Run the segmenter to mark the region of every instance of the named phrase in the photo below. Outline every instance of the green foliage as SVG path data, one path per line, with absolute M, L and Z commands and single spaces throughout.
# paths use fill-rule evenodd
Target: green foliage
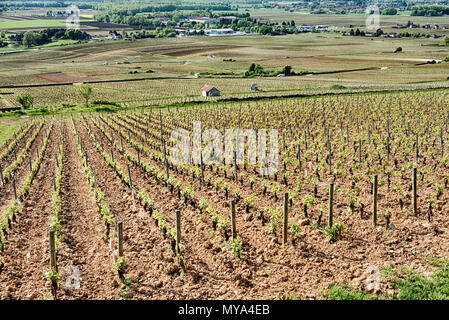
M 249 207 L 253 206 L 257 203 L 258 199 L 256 195 L 254 194 L 252 194 L 250 195 L 244 199 L 244 204 Z
M 22 41 L 24 46 L 29 47 L 35 46 L 42 45 L 51 41 L 51 40 L 46 33 L 42 32 L 27 31 L 24 35 Z
M 54 284 L 58 282 L 60 278 L 60 276 L 58 272 L 56 270 L 52 269 L 48 272 L 47 277 L 47 279 L 49 283 Z
M 122 256 L 123 257 L 118 257 L 117 262 L 116 262 L 114 267 L 117 272 L 123 272 L 127 264 L 127 260 L 126 258 Z
M 229 241 L 229 246 L 232 251 L 235 255 L 235 256 L 239 258 L 241 257 L 242 249 L 242 243 L 240 240 L 236 239 Z
M 430 279 L 422 275 L 414 274 L 409 275 L 404 279 L 394 281 L 394 284 L 398 287 L 400 291 L 398 299 L 405 300 L 449 300 L 449 267 L 445 266 L 436 271 Z
M 329 288 L 326 295 L 328 300 L 378 300 L 378 297 L 367 294 L 361 291 L 355 291 L 348 287 L 343 287 L 339 285 L 333 285 L 329 287 Z
M 93 90 L 91 85 L 89 84 L 82 84 L 77 88 L 76 92 L 84 98 L 86 107 L 88 106 L 88 103 Z
M 299 234 L 300 228 L 299 224 L 295 222 L 291 224 L 290 229 L 290 234 L 292 235 L 292 239 L 295 240 L 297 240 Z
M 303 205 L 309 208 L 314 206 L 315 202 L 314 198 L 312 196 L 308 195 L 302 198 Z
M 397 13 L 397 9 L 392 7 L 388 7 L 382 10 L 382 15 L 396 15 Z
M 445 46 L 449 46 L 449 37 L 447 36 L 446 36 L 441 40 L 440 44 L 441 42 L 441 45 Z
M 325 229 L 325 233 L 332 238 L 333 241 L 339 240 L 344 229 L 344 226 L 342 222 L 337 222 L 333 224 L 332 227 L 327 226 Z
M 16 99 L 16 101 L 21 105 L 23 109 L 28 109 L 32 107 L 34 102 L 34 96 L 28 93 L 26 93 L 19 95 Z

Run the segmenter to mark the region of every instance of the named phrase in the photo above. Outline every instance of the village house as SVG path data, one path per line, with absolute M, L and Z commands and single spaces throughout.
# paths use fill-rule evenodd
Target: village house
M 203 97 L 204 96 L 220 96 L 220 91 L 216 88 L 207 84 L 205 84 L 201 89 Z
M 237 17 L 233 16 L 221 16 L 216 19 L 220 22 L 218 23 L 225 24 L 230 24 L 234 21 L 237 20 Z
M 204 32 L 205 35 L 226 35 L 233 34 L 235 33 L 233 29 L 229 28 L 224 28 L 222 29 L 205 29 Z
M 207 25 L 215 24 L 220 22 L 220 20 L 206 17 L 190 17 L 188 20 L 188 22 L 193 22 L 198 23 L 209 24 Z
M 113 30 L 115 31 L 109 31 L 109 33 L 108 38 L 111 39 L 115 39 L 113 40 L 117 39 L 120 40 L 122 39 L 122 35 L 118 33 L 116 32 L 118 31 Z

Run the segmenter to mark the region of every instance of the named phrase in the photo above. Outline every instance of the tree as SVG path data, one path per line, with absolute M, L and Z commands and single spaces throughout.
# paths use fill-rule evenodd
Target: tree
M 16 99 L 16 101 L 21 105 L 23 109 L 27 109 L 32 107 L 34 102 L 34 96 L 28 93 L 26 93 L 19 95 Z
M 36 39 L 35 32 L 29 31 L 28 31 L 24 34 L 23 39 L 23 45 L 27 47 L 31 47 L 31 46 L 35 45 Z
M 351 29 L 350 32 L 350 36 L 354 36 L 354 29 Z
M 292 74 L 292 66 L 287 66 L 289 65 L 285 66 L 284 66 L 281 72 L 282 73 L 286 75 L 288 75 Z
M 78 87 L 77 92 L 79 94 L 85 99 L 85 103 L 87 107 L 88 106 L 88 102 L 92 93 L 92 86 L 89 84 L 83 84 Z
M 75 40 L 82 40 L 83 38 L 83 33 L 78 29 L 68 29 L 67 31 L 66 29 L 65 35 L 68 39 Z
M 385 8 L 382 12 L 383 15 L 396 15 L 397 13 L 397 9 L 396 9 L 392 7 L 387 7 L 389 8 Z
M 446 36 L 442 39 L 441 44 L 441 45 L 448 46 L 449 46 L 449 37 L 447 36 Z

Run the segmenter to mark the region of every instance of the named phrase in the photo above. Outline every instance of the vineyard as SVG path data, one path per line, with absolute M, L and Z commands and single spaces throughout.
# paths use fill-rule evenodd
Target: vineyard
M 112 113 L 90 113 L 29 118 L 0 148 L 1 193 L 0 199 L 0 299 L 247 299 L 324 299 L 331 285 L 342 284 L 382 298 L 401 297 L 401 290 L 382 276 L 374 286 L 367 286 L 366 279 L 372 275 L 369 270 L 400 270 L 405 267 L 424 274 L 435 271 L 426 261 L 434 257 L 448 258 L 448 222 L 449 176 L 448 95 L 444 91 L 381 94 L 259 101 L 239 103 L 214 103 L 188 107 L 144 108 Z M 192 135 L 195 122 L 201 122 L 202 130 L 216 129 L 224 136 L 227 129 L 277 130 L 279 146 L 275 174 L 265 175 L 269 160 L 266 154 L 256 153 L 257 165 L 248 162 L 249 138 L 243 149 L 245 162 L 237 163 L 237 147 L 232 162 L 202 163 L 211 151 L 206 140 L 201 142 L 201 163 L 173 161 L 171 155 L 179 142 L 173 139 L 174 130 L 185 129 Z

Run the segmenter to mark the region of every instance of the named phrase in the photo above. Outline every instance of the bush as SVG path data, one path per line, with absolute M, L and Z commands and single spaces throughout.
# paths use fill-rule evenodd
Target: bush
M 331 86 L 331 89 L 346 89 L 346 87 L 340 84 L 335 84 Z
M 84 98 L 86 106 L 88 106 L 88 102 L 90 97 L 92 93 L 92 86 L 89 84 L 83 84 L 78 87 L 77 92 L 79 94 Z
M 26 93 L 19 95 L 16 99 L 16 101 L 21 105 L 23 109 L 28 109 L 32 107 L 34 102 L 34 96 L 28 93 Z

